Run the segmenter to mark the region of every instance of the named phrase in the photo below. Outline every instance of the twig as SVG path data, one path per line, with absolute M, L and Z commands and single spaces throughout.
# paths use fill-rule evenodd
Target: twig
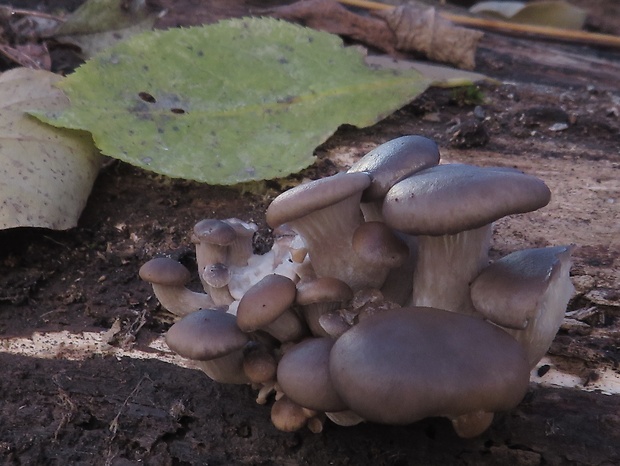
M 470 27 L 496 31 L 513 34 L 530 34 L 545 38 L 553 39 L 571 42 L 582 43 L 615 47 L 620 47 L 620 37 L 613 35 L 570 30 L 553 27 L 519 24 L 496 20 L 491 20 L 460 15 L 453 14 L 445 12 L 439 12 L 440 16 L 456 24 Z M 339 0 L 339 3 L 360 8 L 375 10 L 386 10 L 394 8 L 394 6 L 367 0 Z
M 23 9 L 8 7 L 0 7 L 0 10 L 7 13 L 10 16 L 25 16 L 36 17 L 55 21 L 61 23 L 65 21 L 65 19 L 56 15 L 38 11 Z

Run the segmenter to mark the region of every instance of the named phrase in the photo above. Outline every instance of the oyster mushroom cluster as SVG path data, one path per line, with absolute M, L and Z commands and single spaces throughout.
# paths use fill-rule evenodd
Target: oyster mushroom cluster
M 364 421 L 403 425 L 431 416 L 449 417 L 458 435 L 468 438 L 482 433 L 491 423 L 495 413 L 515 408 L 527 391 L 530 371 L 546 352 L 558 329 L 573 291 L 569 276 L 571 246 L 519 250 L 490 264 L 488 254 L 494 221 L 504 216 L 538 210 L 550 201 L 550 191 L 542 180 L 510 168 L 486 168 L 460 164 L 439 164 L 439 149 L 432 140 L 419 136 L 404 136 L 383 144 L 364 156 L 349 171 L 300 185 L 279 195 L 266 210 L 266 221 L 274 231 L 274 245 L 267 254 L 253 255 L 252 238 L 258 227 L 236 219 L 199 221 L 192 234 L 204 294 L 185 288 L 191 274 L 183 265 L 169 258 L 155 258 L 142 266 L 140 276 L 151 284 L 161 305 L 180 318 L 165 335 L 169 348 L 194 362 L 211 378 L 220 383 L 251 384 L 258 392 L 257 401 L 265 404 L 272 395 L 271 419 L 278 429 L 292 431 L 305 427 L 320 433 L 326 418 L 344 427 Z

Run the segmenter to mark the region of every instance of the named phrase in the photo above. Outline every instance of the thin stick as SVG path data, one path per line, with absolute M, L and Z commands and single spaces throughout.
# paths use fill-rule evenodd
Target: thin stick
M 37 17 L 52 20 L 61 23 L 65 21 L 65 19 L 61 17 L 51 14 L 43 12 L 31 10 L 22 9 L 18 9 L 10 7 L 0 7 L 0 10 L 5 11 L 10 15 L 23 16 Z
M 620 47 L 620 37 L 613 35 L 570 30 L 560 28 L 519 24 L 502 21 L 485 19 L 453 14 L 441 11 L 440 16 L 456 24 L 489 30 L 511 33 L 533 34 L 542 37 L 566 41 L 616 47 Z M 394 8 L 394 6 L 367 0 L 339 0 L 339 3 L 356 7 L 374 10 L 386 10 Z

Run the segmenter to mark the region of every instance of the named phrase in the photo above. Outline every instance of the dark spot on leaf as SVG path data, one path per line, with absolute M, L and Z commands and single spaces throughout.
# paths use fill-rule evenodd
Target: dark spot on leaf
M 177 126 L 172 126 L 172 130 L 175 131 L 179 131 L 179 127 Z
M 283 104 L 288 104 L 293 103 L 297 101 L 297 97 L 295 96 L 286 96 L 277 100 L 277 103 Z
M 184 114 L 186 113 L 184 109 L 180 108 L 171 108 L 170 111 L 175 114 Z
M 550 369 L 551 368 L 549 365 L 545 364 L 538 368 L 537 373 L 539 377 L 543 377 Z
M 200 49 L 197 53 L 198 56 L 200 57 L 204 56 L 204 52 L 201 50 Z
M 278 63 L 283 64 L 287 64 L 289 63 L 288 59 L 284 57 L 280 57 L 278 60 Z
M 141 91 L 143 92 L 139 92 L 138 95 L 143 101 L 150 103 L 155 103 L 156 101 L 155 97 L 147 92 Z

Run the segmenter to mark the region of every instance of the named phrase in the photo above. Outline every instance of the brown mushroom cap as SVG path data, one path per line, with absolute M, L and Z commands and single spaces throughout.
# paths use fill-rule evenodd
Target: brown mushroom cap
M 240 329 L 246 332 L 252 332 L 262 328 L 274 321 L 290 308 L 294 302 L 296 294 L 296 287 L 294 282 L 290 279 L 284 276 L 275 274 L 271 274 L 266 276 L 250 288 L 240 300 L 237 310 L 237 323 Z
M 271 419 L 274 426 L 279 430 L 286 432 L 293 432 L 298 430 L 305 426 L 308 420 L 308 417 L 304 408 L 296 404 L 285 396 L 274 402 L 271 411 Z
M 215 309 L 203 309 L 187 315 L 173 325 L 166 334 L 166 342 L 172 351 L 188 359 L 205 361 L 221 357 L 240 349 L 249 342 L 249 337 L 237 327 L 235 316 Z
M 244 352 L 243 365 L 243 369 L 245 374 L 252 383 L 260 384 L 275 380 L 277 365 L 277 361 L 271 352 L 263 345 L 254 344 L 251 346 L 246 348 Z
M 334 343 L 334 339 L 326 338 L 310 338 L 299 343 L 287 351 L 278 364 L 277 375 L 278 383 L 285 394 L 296 403 L 304 407 L 320 411 L 341 411 L 348 408 L 334 389 L 331 380 L 329 369 L 329 359 L 330 351 Z
M 349 173 L 360 172 L 368 173 L 372 180 L 371 184 L 364 192 L 362 196 L 362 202 L 368 202 L 381 199 L 396 182 L 413 173 L 439 163 L 440 156 L 438 146 L 433 140 L 417 135 L 408 135 L 391 140 L 377 147 L 365 155 L 348 170 Z
M 271 203 L 266 212 L 266 220 L 269 226 L 275 228 L 285 223 L 292 221 L 310 213 L 324 208 L 347 198 L 353 194 L 361 191 L 370 185 L 370 177 L 365 173 L 340 173 L 335 175 L 299 185 L 281 194 Z
M 448 164 L 434 167 L 421 171 L 395 184 L 388 192 L 383 203 L 383 213 L 386 223 L 391 227 L 410 234 L 435 236 L 452 234 L 481 227 L 507 215 L 533 211 L 546 205 L 550 199 L 550 191 L 543 181 L 533 176 L 527 175 L 517 170 L 502 168 L 485 168 L 461 164 Z
M 522 347 L 501 329 L 478 318 L 431 308 L 414 307 L 390 310 L 367 318 L 342 335 L 333 346 L 330 356 L 330 372 L 334 388 L 352 411 L 369 421 L 392 424 L 407 424 L 429 416 L 457 416 L 477 411 L 493 412 L 507 410 L 517 405 L 528 390 L 529 369 Z
M 191 275 L 188 269 L 180 263 L 172 259 L 164 257 L 154 258 L 142 265 L 139 271 L 139 275 L 141 279 L 150 283 L 156 284 L 176 286 L 181 286 L 190 281 Z

